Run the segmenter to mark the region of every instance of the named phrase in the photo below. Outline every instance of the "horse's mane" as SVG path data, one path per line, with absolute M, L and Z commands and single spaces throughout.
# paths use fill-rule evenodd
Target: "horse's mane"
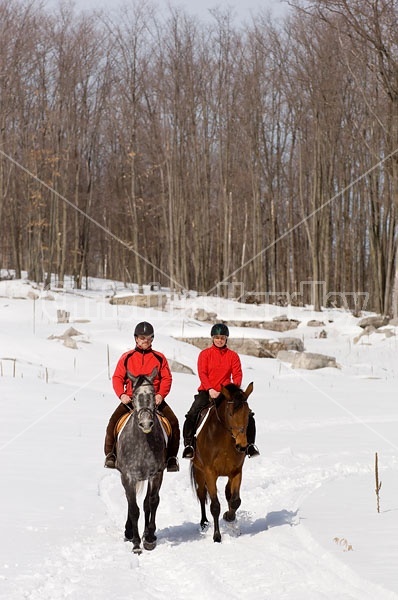
M 230 383 L 225 386 L 224 387 L 232 394 L 241 391 L 241 389 L 240 387 L 233 383 Z
M 230 398 L 233 403 L 233 410 L 234 412 L 240 409 L 247 400 L 246 396 L 245 396 L 243 391 L 240 387 L 233 383 L 230 383 L 223 387 L 229 392 Z M 221 394 L 222 398 L 220 405 L 225 401 L 231 401 L 223 394 Z
M 143 375 L 139 375 L 135 385 L 135 389 L 138 389 L 140 386 L 145 385 L 151 385 L 153 388 L 153 384 L 148 377 L 149 376 Z

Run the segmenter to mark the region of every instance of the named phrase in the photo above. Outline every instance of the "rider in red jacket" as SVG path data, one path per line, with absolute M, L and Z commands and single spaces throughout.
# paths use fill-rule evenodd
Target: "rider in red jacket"
M 210 393 L 211 398 L 216 398 L 221 391 L 221 387 L 226 385 L 232 382 L 241 388 L 242 374 L 241 362 L 238 354 L 227 347 L 223 339 L 220 340 L 221 336 L 213 336 L 213 345 L 205 349 L 199 354 L 198 361 L 198 374 L 200 381 L 198 391 L 206 391 L 215 390 L 217 395 Z
M 198 358 L 198 373 L 200 381 L 199 392 L 186 416 L 183 429 L 184 445 L 183 458 L 194 458 L 194 438 L 197 420 L 201 410 L 217 399 L 221 392 L 221 387 L 231 383 L 241 387 L 242 379 L 242 373 L 241 362 L 238 354 L 226 346 L 229 335 L 229 329 L 224 323 L 214 324 L 211 330 L 211 335 L 213 342 L 212 346 L 201 351 Z M 260 453 L 255 445 L 255 427 L 254 414 L 250 411 L 247 433 L 248 446 L 246 452 L 249 457 L 256 456 Z
M 151 347 L 145 350 L 136 345 L 136 348 L 127 352 L 122 355 L 117 364 L 112 378 L 112 382 L 115 393 L 120 399 L 123 394 L 128 395 L 130 400 L 133 392 L 131 379 L 126 379 L 126 371 L 129 371 L 133 376 L 144 375 L 150 375 L 154 368 L 158 369 L 158 373 L 153 381 L 156 395 L 160 395 L 164 399 L 168 394 L 171 388 L 172 378 L 169 366 L 166 357 L 159 352 L 154 351 Z
M 128 413 L 129 409 L 126 405 L 130 403 L 133 392 L 132 382 L 127 376 L 127 371 L 135 377 L 141 375 L 150 375 L 155 367 L 158 373 L 153 381 L 155 392 L 155 401 L 158 410 L 169 420 L 172 431 L 167 450 L 167 471 L 178 471 L 179 467 L 177 458 L 180 436 L 178 420 L 173 411 L 165 401 L 171 387 L 172 377 L 167 359 L 163 354 L 152 349 L 152 343 L 154 336 L 154 331 L 151 323 L 143 322 L 137 325 L 134 333 L 136 344 L 136 348 L 123 354 L 117 364 L 112 379 L 113 388 L 121 402 L 112 415 L 107 426 L 104 449 L 106 457 L 105 466 L 109 468 L 115 468 L 116 457 L 115 452 L 115 438 L 114 431 L 117 422 L 123 414 Z

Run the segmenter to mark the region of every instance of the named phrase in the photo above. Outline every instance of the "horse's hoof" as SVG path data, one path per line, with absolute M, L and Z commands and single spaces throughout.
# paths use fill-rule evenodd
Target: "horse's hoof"
M 223 516 L 223 519 L 228 522 L 232 522 L 235 521 L 235 514 L 230 515 L 228 512 L 225 512 Z
M 208 530 L 210 525 L 208 521 L 205 521 L 200 523 L 200 532 L 202 533 L 206 533 Z
M 215 533 L 213 537 L 213 541 L 219 543 L 221 542 L 221 534 L 219 533 Z
M 141 547 L 137 546 L 135 546 L 134 548 L 133 546 L 132 552 L 137 555 L 143 554 L 142 553 L 142 551 Z
M 156 539 L 151 542 L 150 542 L 145 539 L 144 538 L 143 543 L 144 549 L 150 551 L 154 549 L 155 549 L 156 545 Z

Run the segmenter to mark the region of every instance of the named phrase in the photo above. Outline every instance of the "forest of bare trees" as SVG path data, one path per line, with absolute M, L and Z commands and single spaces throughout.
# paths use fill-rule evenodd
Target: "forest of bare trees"
M 201 22 L 178 9 L 159 14 L 146 0 L 130 3 L 129 7 L 108 13 L 76 12 L 66 3 L 51 11 L 36 0 L 0 0 L 0 268 L 28 272 L 29 279 L 49 285 L 51 273 L 62 287 L 65 275 L 72 275 L 78 289 L 89 275 L 142 284 L 153 280 L 177 290 L 191 289 L 214 294 L 225 285 L 239 283 L 246 294 L 276 298 L 303 294 L 318 307 L 325 301 L 358 309 L 366 295 L 368 308 L 387 315 L 397 313 L 398 121 L 398 7 L 395 0 L 336 0 L 292 1 L 283 22 L 260 12 L 251 23 L 236 27 L 229 11 L 213 10 L 211 19 Z

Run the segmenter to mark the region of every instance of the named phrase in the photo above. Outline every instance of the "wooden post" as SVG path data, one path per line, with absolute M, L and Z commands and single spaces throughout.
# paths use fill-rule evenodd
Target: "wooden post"
M 375 490 L 377 499 L 377 512 L 380 513 L 380 505 L 379 494 L 381 487 L 382 483 L 381 480 L 379 483 L 378 464 L 378 455 L 376 451 L 375 456 L 375 478 L 376 486 Z
M 69 321 L 70 313 L 65 310 L 58 309 L 57 312 L 57 322 L 60 323 L 69 323 Z

